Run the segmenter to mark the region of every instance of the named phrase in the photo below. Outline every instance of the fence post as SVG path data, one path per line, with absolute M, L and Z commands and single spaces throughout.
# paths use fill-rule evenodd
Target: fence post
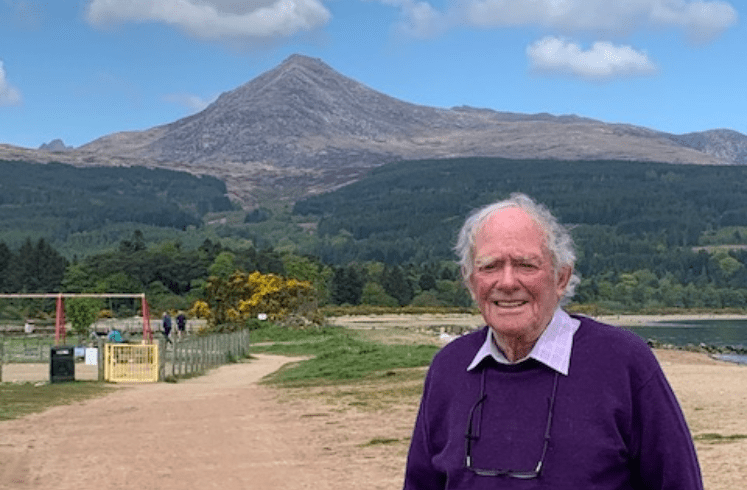
M 163 342 L 161 338 L 157 340 L 158 346 L 158 351 L 159 357 L 158 364 L 158 381 L 163 381 L 166 376 L 165 372 L 166 366 L 166 355 L 165 342 Z
M 2 369 L 4 361 L 4 347 L 5 341 L 4 334 L 2 340 L 0 340 L 0 382 L 2 382 Z
M 192 374 L 191 363 L 191 356 L 192 352 L 188 345 L 180 345 L 183 367 L 183 374 L 188 375 Z
M 219 361 L 218 356 L 218 352 L 220 352 L 220 338 L 218 335 L 217 337 L 213 337 L 213 346 L 212 350 L 213 354 L 213 367 L 217 366 Z
M 190 348 L 190 360 L 191 368 L 192 372 L 199 373 L 199 352 L 197 343 L 194 338 L 190 337 L 188 341 Z
M 193 361 L 193 353 L 194 355 L 193 348 L 188 344 L 183 344 L 182 347 L 184 356 L 185 368 L 185 374 L 194 374 Z
M 181 356 L 179 350 L 175 344 L 172 344 L 172 352 L 173 368 L 172 370 L 175 377 L 182 374 L 181 365 Z
M 213 337 L 209 335 L 206 339 L 207 362 L 207 369 L 211 369 L 213 365 L 214 360 L 213 357 Z
M 207 369 L 211 369 L 213 365 L 214 360 L 213 357 L 213 337 L 209 335 L 206 339 L 207 362 Z
M 97 355 L 98 381 L 105 381 L 105 356 L 104 347 L 105 343 L 103 337 L 97 336 Z
M 191 374 L 190 365 L 190 355 L 191 351 L 188 345 L 186 345 L 179 341 L 178 346 L 179 344 L 181 363 L 181 375 L 185 376 Z
M 214 367 L 218 365 L 219 365 L 220 361 L 219 357 L 220 345 L 220 337 L 217 336 L 213 338 L 213 343 L 212 341 L 213 346 L 212 351 L 213 357 L 213 361 L 212 366 Z

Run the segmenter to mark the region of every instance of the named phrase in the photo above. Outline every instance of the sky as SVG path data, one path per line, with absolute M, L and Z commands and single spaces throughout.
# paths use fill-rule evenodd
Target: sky
M 76 147 L 115 132 L 149 129 L 199 112 L 220 95 L 254 79 L 295 53 L 320 58 L 335 70 L 371 88 L 407 102 L 445 108 L 463 105 L 519 113 L 573 114 L 612 123 L 627 123 L 676 134 L 715 129 L 731 129 L 747 135 L 747 0 L 91 0 L 0 0 L 0 142 L 32 149 L 56 139 Z

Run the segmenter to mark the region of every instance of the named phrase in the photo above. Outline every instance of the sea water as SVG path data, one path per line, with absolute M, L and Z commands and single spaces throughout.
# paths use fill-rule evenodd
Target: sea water
M 686 321 L 666 322 L 653 322 L 649 325 L 632 327 L 625 327 L 647 340 L 651 339 L 663 344 L 669 344 L 681 347 L 689 345 L 699 345 L 703 344 L 716 347 L 731 347 L 737 349 L 747 349 L 747 322 L 740 320 L 690 320 Z M 747 364 L 747 355 L 741 354 L 720 354 L 715 356 L 726 361 L 742 364 Z

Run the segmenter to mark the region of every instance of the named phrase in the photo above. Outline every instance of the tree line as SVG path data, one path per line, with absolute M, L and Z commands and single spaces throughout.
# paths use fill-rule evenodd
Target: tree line
M 244 274 L 257 273 L 306 282 L 314 288 L 314 302 L 319 305 L 348 305 L 448 307 L 469 307 L 473 302 L 462 284 L 457 265 L 452 260 L 392 265 L 377 261 L 355 262 L 343 265 L 325 264 L 316 257 L 269 249 L 258 250 L 252 247 L 232 249 L 207 239 L 198 249 L 184 250 L 178 243 L 167 242 L 146 246 L 140 233 L 136 232 L 131 237 L 122 241 L 117 249 L 78 261 L 68 261 L 42 240 L 33 243 L 29 240 L 15 252 L 0 241 L 0 288 L 4 293 L 45 292 L 145 293 L 153 311 L 188 310 L 197 302 L 210 297 L 210 287 L 227 282 L 238 273 Z M 620 270 L 615 267 L 625 263 L 607 259 L 596 264 L 582 250 L 578 264 L 582 279 L 575 300 L 578 304 L 611 311 L 633 311 L 669 308 L 744 308 L 747 303 L 747 250 L 692 251 L 668 258 L 663 250 L 646 252 L 642 247 L 641 262 L 632 261 Z M 17 318 L 53 310 L 53 301 L 16 301 L 0 303 L 0 317 Z M 99 301 L 99 308 L 121 316 L 137 314 L 139 303 L 126 299 Z

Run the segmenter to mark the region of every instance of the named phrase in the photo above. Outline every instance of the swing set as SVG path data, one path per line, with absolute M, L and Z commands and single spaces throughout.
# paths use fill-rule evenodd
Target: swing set
M 64 302 L 65 298 L 106 298 L 113 299 L 120 298 L 141 299 L 141 303 L 143 322 L 143 341 L 149 343 L 153 343 L 153 331 L 150 326 L 150 316 L 148 304 L 144 293 L 106 293 L 102 294 L 90 293 L 31 293 L 27 294 L 0 294 L 0 298 L 17 299 L 43 299 L 56 298 L 55 344 L 58 345 L 64 344 L 66 340 L 65 311 Z

